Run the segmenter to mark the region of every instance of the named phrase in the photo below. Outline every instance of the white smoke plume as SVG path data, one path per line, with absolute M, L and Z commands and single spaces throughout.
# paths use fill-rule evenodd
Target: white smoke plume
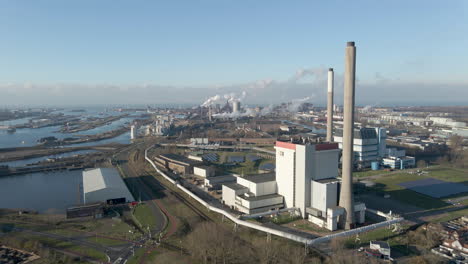
M 304 98 L 298 99 L 294 99 L 290 102 L 288 104 L 287 111 L 292 113 L 297 112 L 300 107 L 305 103 L 311 100 L 313 96 L 309 96 Z
M 325 75 L 326 77 L 327 71 L 327 69 L 323 67 L 315 67 L 317 68 L 302 69 L 298 70 L 295 74 L 295 75 L 290 78 L 289 81 L 290 82 L 297 82 L 304 78 L 308 76 L 312 76 L 316 78 L 317 79 L 323 79 Z
M 211 106 L 217 104 L 223 104 L 227 101 L 230 103 L 232 103 L 236 101 L 240 102 L 246 98 L 247 94 L 244 90 L 239 96 L 235 93 L 224 94 L 223 96 L 219 95 L 216 95 L 209 98 L 200 106 L 205 107 Z

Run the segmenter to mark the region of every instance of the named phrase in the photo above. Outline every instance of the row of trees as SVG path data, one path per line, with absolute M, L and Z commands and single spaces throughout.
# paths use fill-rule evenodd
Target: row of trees
M 243 239 L 238 233 L 223 226 L 213 223 L 202 222 L 188 235 L 188 245 L 193 258 L 201 263 L 249 263 L 272 264 L 280 264 L 321 263 L 320 259 L 305 255 L 305 249 L 303 246 L 294 244 L 287 241 L 280 241 L 273 238 L 268 240 L 266 236 L 262 238 L 255 236 L 248 240 Z

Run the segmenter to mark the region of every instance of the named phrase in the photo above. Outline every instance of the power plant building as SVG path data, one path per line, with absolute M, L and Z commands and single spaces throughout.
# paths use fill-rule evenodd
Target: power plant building
M 386 140 L 387 136 L 385 128 L 361 128 L 359 129 L 354 129 L 353 151 L 354 153 L 354 162 L 358 167 L 365 168 L 370 167 L 372 162 L 376 161 L 380 161 L 386 154 Z M 337 129 L 334 136 L 334 142 L 339 143 L 339 148 L 342 149 L 343 147 L 343 130 Z
M 116 169 L 112 168 L 98 168 L 94 169 L 86 170 L 82 172 L 83 186 L 83 203 L 87 204 L 99 202 L 107 202 L 109 203 L 113 201 L 126 202 L 134 201 L 134 199 L 123 180 Z
M 341 185 L 338 177 L 338 164 L 340 151 L 337 143 L 294 143 L 277 141 L 275 148 L 276 150 L 276 179 L 278 186 L 278 193 L 284 197 L 285 207 L 290 208 L 298 208 L 299 213 L 303 218 L 307 218 L 312 222 L 322 227 L 335 231 L 338 227 L 339 218 L 344 212 L 343 208 L 338 206 L 338 200 Z M 354 207 L 356 218 L 358 223 L 363 223 L 365 219 L 365 205 L 362 203 L 356 203 Z

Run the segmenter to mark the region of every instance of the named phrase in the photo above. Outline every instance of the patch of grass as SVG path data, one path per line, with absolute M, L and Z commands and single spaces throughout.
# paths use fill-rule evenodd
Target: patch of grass
M 436 178 L 442 180 L 453 182 L 465 183 L 468 182 L 468 170 L 458 169 L 443 167 L 437 167 L 433 168 L 430 168 L 426 170 L 429 171 L 428 177 Z
M 297 224 L 295 227 L 301 230 L 311 231 L 317 233 L 330 233 L 330 231 L 324 228 L 322 228 L 314 224 L 310 223 L 305 223 L 301 224 Z
M 101 219 L 93 221 L 81 223 L 83 231 L 91 232 L 92 233 L 96 233 L 100 235 L 105 235 L 122 239 L 130 239 L 134 240 L 140 238 L 141 236 L 139 232 L 133 232 L 133 234 L 130 233 L 129 230 L 135 231 L 133 227 L 129 225 L 122 220 L 118 219 L 114 220 L 115 219 Z
M 281 214 L 277 216 L 272 218 L 272 222 L 279 225 L 286 224 L 294 221 L 300 218 L 299 216 L 292 216 L 288 214 Z
M 405 188 L 397 184 L 409 181 L 413 181 L 428 178 L 428 176 L 414 174 L 402 173 L 390 175 L 374 180 L 378 184 L 371 189 L 376 191 L 390 194 L 391 198 L 399 201 L 419 207 L 425 209 L 431 209 L 444 207 L 448 205 L 443 200 L 424 195 L 411 190 Z
M 96 259 L 100 261 L 105 262 L 107 261 L 107 258 L 105 254 L 99 251 L 92 248 L 87 247 L 73 244 L 72 242 L 59 240 L 51 238 L 36 236 L 28 236 L 28 239 L 32 240 L 36 240 L 48 246 L 55 248 L 74 252 Z
M 456 211 L 448 212 L 444 215 L 444 216 L 430 220 L 430 222 L 437 223 L 442 222 L 446 222 L 463 216 L 467 216 L 468 214 L 468 209 L 464 209 Z
M 154 216 L 151 211 L 151 208 L 146 204 L 143 203 L 138 205 L 137 206 L 134 211 L 134 214 L 137 219 L 143 227 L 144 228 L 145 228 L 149 227 L 150 229 L 154 228 L 156 224 L 156 220 Z
M 378 175 L 391 173 L 391 171 L 379 170 L 369 170 L 365 171 L 353 172 L 353 177 L 359 178 L 360 177 L 365 177 Z
M 125 244 L 128 242 L 117 240 L 101 237 L 89 237 L 85 239 L 90 242 L 99 244 L 105 246 L 112 246 Z
M 127 262 L 127 264 L 138 264 L 145 253 L 146 248 L 139 248 L 135 250 L 135 252 L 134 256 L 130 257 Z

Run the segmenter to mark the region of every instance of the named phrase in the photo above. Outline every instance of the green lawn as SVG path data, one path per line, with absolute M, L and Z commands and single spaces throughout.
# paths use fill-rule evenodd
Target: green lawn
M 439 218 L 431 219 L 430 222 L 436 223 L 445 222 L 458 218 L 462 216 L 467 216 L 468 214 L 468 209 L 464 209 L 456 211 L 446 213 L 444 216 Z
M 88 240 L 89 242 L 96 243 L 100 244 L 104 246 L 112 246 L 126 244 L 127 242 L 119 240 L 110 239 L 102 237 L 90 237 L 85 240 Z
M 375 176 L 373 175 L 387 174 L 391 172 L 392 171 L 378 170 L 369 170 L 365 171 L 353 172 L 353 177 L 358 177 L 356 178 L 362 177 Z
M 145 253 L 145 251 L 148 249 L 142 248 L 137 248 L 139 249 L 135 249 L 135 254 L 128 259 L 127 264 L 138 264 Z
M 54 247 L 55 248 L 74 252 L 93 258 L 103 262 L 107 262 L 107 258 L 105 254 L 92 248 L 87 247 L 73 244 L 72 242 L 59 240 L 56 239 L 39 236 L 28 236 L 28 239 L 32 240 L 36 240 L 48 246 Z
M 156 224 L 156 220 L 152 212 L 151 213 L 151 208 L 147 205 L 143 203 L 138 205 L 135 209 L 134 214 L 137 219 L 143 227 L 145 230 L 148 226 L 151 230 L 152 229 L 154 228 Z
M 402 172 L 397 174 L 388 175 L 375 180 L 376 186 L 372 188 L 379 192 L 390 194 L 392 199 L 395 199 L 405 203 L 413 205 L 421 208 L 428 209 L 440 208 L 449 205 L 443 201 L 443 200 L 424 195 L 408 189 L 398 185 L 400 183 L 428 178 L 431 177 L 448 180 L 449 178 L 453 179 L 456 177 L 450 176 L 452 171 L 448 170 L 437 170 L 437 172 L 430 172 L 429 174 L 423 175 L 411 174 Z
M 437 167 L 433 168 L 430 168 L 426 170 L 429 171 L 428 177 L 431 177 L 447 181 L 464 183 L 468 183 L 468 170 L 450 168 L 442 167 Z

